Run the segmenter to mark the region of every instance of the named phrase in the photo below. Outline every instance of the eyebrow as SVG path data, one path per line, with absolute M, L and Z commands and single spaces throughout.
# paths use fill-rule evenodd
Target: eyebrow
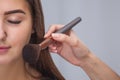
M 17 13 L 21 13 L 26 14 L 23 10 L 17 9 L 18 10 L 13 10 L 5 12 L 5 15 L 13 14 Z

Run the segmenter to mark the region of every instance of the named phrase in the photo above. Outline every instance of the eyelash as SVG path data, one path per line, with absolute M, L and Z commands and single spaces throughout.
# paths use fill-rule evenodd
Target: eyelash
M 17 21 L 7 20 L 9 23 L 14 24 L 20 24 L 22 22 L 20 21 L 19 21 L 15 20 Z

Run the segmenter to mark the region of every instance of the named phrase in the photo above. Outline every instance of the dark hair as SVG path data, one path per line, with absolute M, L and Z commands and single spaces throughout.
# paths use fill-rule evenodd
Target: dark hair
M 32 17 L 33 23 L 33 28 L 35 32 L 31 35 L 30 43 L 38 44 L 39 43 L 42 41 L 43 41 L 44 37 L 43 37 L 45 33 L 44 18 L 42 8 L 41 1 L 39 0 L 27 0 L 27 1 L 29 4 Z M 46 50 L 42 50 L 38 60 L 35 67 L 34 66 L 32 63 L 30 66 L 39 72 L 43 76 L 47 78 L 49 78 L 53 80 L 65 80 L 56 67 L 54 63 L 48 50 L 49 49 L 44 49 Z M 43 80 L 45 80 L 44 78 Z

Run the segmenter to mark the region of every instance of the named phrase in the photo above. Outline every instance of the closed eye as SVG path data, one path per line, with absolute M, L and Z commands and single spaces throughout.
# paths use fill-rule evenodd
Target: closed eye
M 9 23 L 14 24 L 20 24 L 21 22 L 22 21 L 16 20 L 17 21 L 7 20 Z

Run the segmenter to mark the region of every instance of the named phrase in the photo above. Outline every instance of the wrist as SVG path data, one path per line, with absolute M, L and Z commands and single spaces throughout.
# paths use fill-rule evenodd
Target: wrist
M 91 52 L 85 56 L 81 59 L 80 60 L 81 64 L 79 66 L 83 68 L 86 66 L 90 65 L 92 61 L 93 64 L 96 59 L 96 56 L 92 53 Z

